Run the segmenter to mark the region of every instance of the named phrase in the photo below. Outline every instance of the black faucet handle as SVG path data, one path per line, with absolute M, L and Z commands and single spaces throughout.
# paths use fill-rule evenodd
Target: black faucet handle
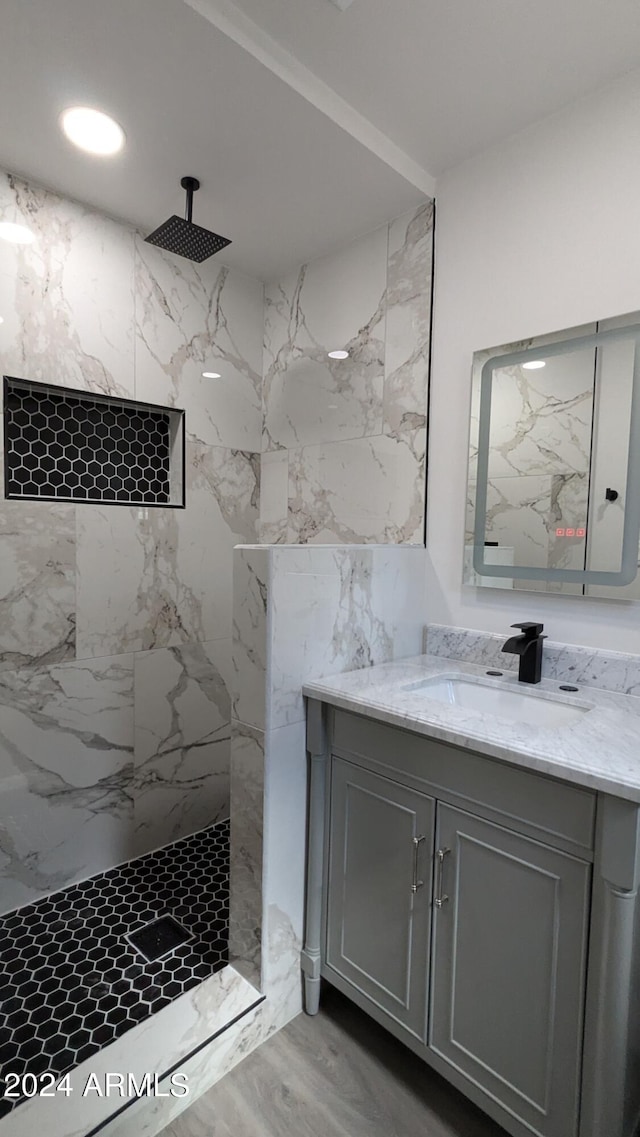
M 526 621 L 519 623 L 514 623 L 511 627 L 522 631 L 527 640 L 533 640 L 539 638 L 548 638 L 542 634 L 543 632 L 544 625 L 540 623 Z

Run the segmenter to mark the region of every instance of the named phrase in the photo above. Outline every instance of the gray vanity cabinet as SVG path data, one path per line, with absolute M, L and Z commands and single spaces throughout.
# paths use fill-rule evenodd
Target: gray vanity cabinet
M 436 844 L 441 853 L 434 920 L 428 1043 L 432 1051 L 538 1133 L 558 1137 L 572 1137 L 577 1132 L 582 1043 L 590 866 L 581 860 L 447 804 L 439 803 Z
M 305 981 L 305 1009 L 312 1014 L 318 1009 L 322 977 L 334 984 L 516 1137 L 637 1137 L 640 1114 L 640 826 L 640 808 L 636 804 L 487 757 L 309 699 L 307 733 L 310 761 L 310 789 L 305 942 L 301 957 Z
M 328 877 L 328 903 L 325 959 L 333 970 L 382 1011 L 420 1039 L 424 1041 L 430 919 L 431 868 L 434 828 L 434 799 L 340 759 L 332 762 L 331 808 Z

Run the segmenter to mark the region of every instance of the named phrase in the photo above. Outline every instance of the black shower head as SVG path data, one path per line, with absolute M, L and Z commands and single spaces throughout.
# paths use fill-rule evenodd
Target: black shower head
M 174 214 L 145 239 L 147 242 L 196 262 L 202 262 L 229 245 L 231 241 L 192 222 L 193 193 L 201 186 L 197 178 L 186 176 L 181 179 L 181 185 L 186 191 L 186 215 L 184 219 Z

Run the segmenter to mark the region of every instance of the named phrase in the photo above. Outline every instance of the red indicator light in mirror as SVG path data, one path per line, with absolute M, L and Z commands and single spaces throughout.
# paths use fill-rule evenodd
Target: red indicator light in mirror
M 574 528 L 567 528 L 566 533 L 566 537 L 571 537 L 575 536 L 575 532 L 576 532 Z
M 583 538 L 586 536 L 586 532 L 584 528 L 580 528 L 576 530 L 576 536 L 579 537 Z
M 565 529 L 563 528 L 557 528 L 556 531 L 556 536 L 559 537 L 564 537 L 565 535 Z

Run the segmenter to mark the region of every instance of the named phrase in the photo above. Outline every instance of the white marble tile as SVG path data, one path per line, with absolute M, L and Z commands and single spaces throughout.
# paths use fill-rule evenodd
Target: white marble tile
M 3 672 L 0 676 L 0 751 L 2 771 L 0 778 L 0 910 L 7 911 L 128 859 L 132 854 L 132 816 L 131 781 L 133 750 L 133 660 L 130 655 L 46 667 Z
M 230 698 L 228 688 L 231 647 L 230 639 L 204 644 L 192 644 L 136 654 L 134 663 L 135 737 L 133 782 L 134 812 L 133 820 L 136 856 L 205 828 L 229 815 L 230 721 Z
M 248 543 L 255 540 L 259 511 L 260 473 L 260 454 L 222 447 L 210 447 L 200 444 L 187 444 L 187 513 L 195 514 L 195 519 L 203 518 L 202 510 L 207 504 L 211 517 L 206 519 L 206 527 L 216 527 L 215 540 L 218 546 L 224 544 L 225 550 L 226 604 L 230 598 L 231 551 L 236 543 Z
M 426 433 L 426 421 L 429 373 L 434 205 L 430 202 L 416 210 L 404 215 L 392 222 L 389 227 L 384 402 L 384 432 L 394 435 L 417 431 Z
M 272 728 L 304 720 L 304 706 L 301 691 L 302 683 L 310 677 L 364 667 L 420 651 L 424 605 L 424 548 L 415 547 L 379 546 L 288 547 L 273 549 L 270 598 L 271 666 L 268 681 Z
M 264 732 L 233 720 L 232 725 L 231 754 L 231 844 L 229 954 L 230 961 L 243 976 L 258 988 L 261 984 L 262 898 L 263 876 L 263 819 L 265 780 Z
M 248 546 L 235 550 L 233 566 L 233 667 L 232 716 L 240 722 L 264 730 L 266 726 L 266 690 L 265 681 L 269 649 L 269 632 L 267 614 L 268 581 L 270 568 L 268 547 Z
M 37 236 L 33 244 L 20 246 L 3 243 L 0 279 L 0 309 L 4 318 L 0 331 L 0 358 L 4 373 L 47 383 L 108 394 L 134 397 L 133 338 L 133 231 L 82 205 L 5 174 L 0 174 L 0 212 L 4 218 L 26 224 Z
M 387 230 L 386 226 L 361 238 L 337 252 L 306 265 L 265 289 L 264 426 L 263 449 L 289 448 L 380 433 L 382 428 Z M 350 351 L 346 360 L 331 360 L 327 352 L 336 349 Z
M 74 659 L 75 651 L 76 576 L 75 571 L 75 506 L 55 503 L 0 501 L 0 541 L 2 552 L 0 559 L 0 671 L 37 663 L 42 665 Z
M 260 451 L 263 291 L 261 283 L 216 263 L 197 265 L 163 252 L 136 237 L 136 398 L 185 408 L 187 437 L 193 441 L 248 451 Z M 219 379 L 203 379 L 204 371 L 219 373 Z
M 290 1018 L 301 1010 L 301 985 L 300 964 L 304 919 L 306 822 L 307 810 L 307 764 L 305 723 L 301 721 L 268 732 L 265 738 L 264 854 L 263 893 L 263 922 L 266 934 L 262 963 L 263 986 L 271 998 L 289 1007 L 287 1014 Z
M 185 510 L 163 508 L 143 510 L 90 505 L 78 510 L 77 555 L 77 650 L 80 657 L 127 651 L 139 651 L 196 641 L 200 642 L 231 637 L 232 549 L 237 542 L 253 539 L 258 513 L 258 467 L 257 456 L 199 444 L 187 444 L 187 504 Z
M 429 623 L 426 628 L 426 651 L 428 655 L 440 656 L 490 668 L 497 668 L 504 671 L 518 671 L 518 658 L 509 654 L 505 654 L 502 650 L 504 644 L 511 634 L 510 628 L 506 626 L 504 635 Z
M 389 543 L 420 543 L 423 539 L 424 513 L 424 453 L 414 453 L 414 437 L 406 435 L 396 438 L 380 436 L 302 448 L 289 452 L 289 515 L 288 538 L 289 542 L 346 543 L 374 542 Z
M 287 536 L 288 508 L 288 451 L 284 449 L 264 452 L 261 456 L 260 465 L 260 517 L 258 531 L 259 543 L 270 544 L 286 542 Z

